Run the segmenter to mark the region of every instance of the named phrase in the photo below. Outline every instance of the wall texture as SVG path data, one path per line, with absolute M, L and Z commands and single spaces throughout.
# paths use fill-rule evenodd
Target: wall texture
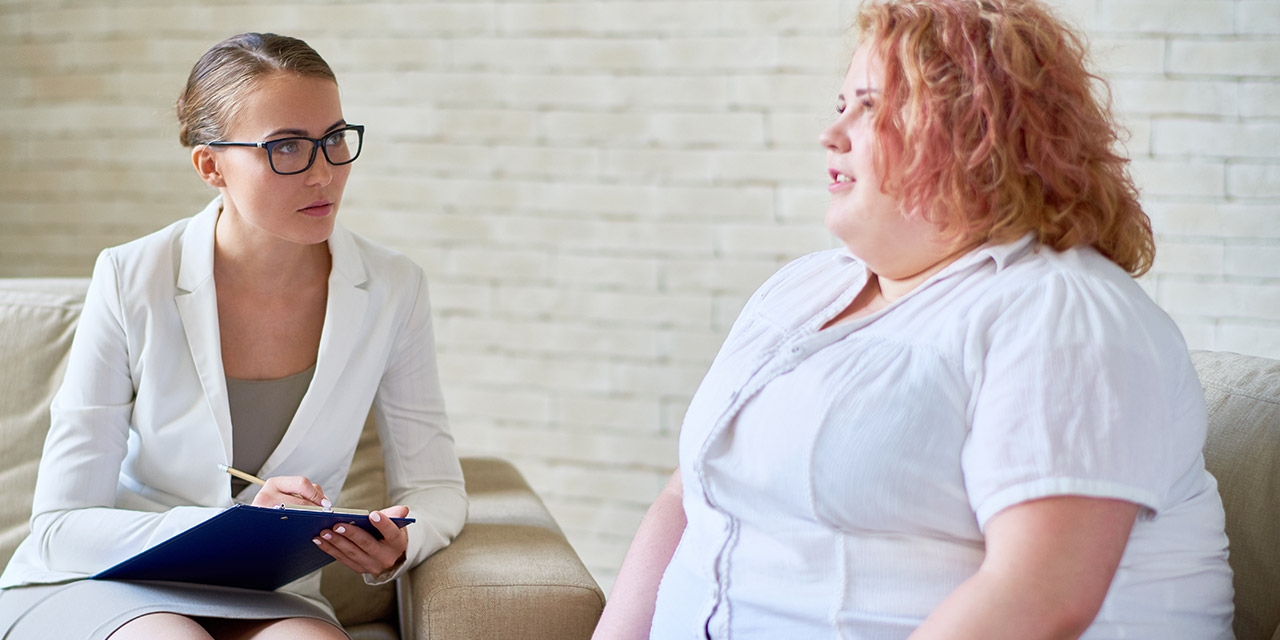
M 674 464 L 676 435 L 685 406 L 737 310 L 756 285 L 787 259 L 832 245 L 820 222 L 826 206 L 824 155 L 814 140 L 831 113 L 849 50 L 843 32 L 856 3 L 851 0 L 500 1 L 354 0 L 285 3 L 175 0 L 0 0 L 0 276 L 88 275 L 96 252 L 193 213 L 213 195 L 195 176 L 177 140 L 171 105 L 196 57 L 217 40 L 239 31 L 275 31 L 305 38 L 327 57 L 340 77 L 347 120 L 368 125 L 366 152 L 353 175 L 341 216 L 348 226 L 409 254 L 431 276 L 445 389 L 462 452 L 512 458 L 540 491 L 606 590 L 638 522 Z M 1133 170 L 1159 234 L 1159 258 L 1145 288 L 1179 321 L 1191 345 L 1280 357 L 1280 2 L 1273 0 L 1054 0 L 1088 35 L 1130 137 Z

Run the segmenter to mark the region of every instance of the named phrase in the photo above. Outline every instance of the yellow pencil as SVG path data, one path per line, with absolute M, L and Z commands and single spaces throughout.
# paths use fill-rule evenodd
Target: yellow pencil
M 265 481 L 264 480 L 253 475 L 239 470 L 224 464 L 219 463 L 218 468 L 227 473 L 243 480 L 260 486 L 265 485 Z
M 265 485 L 265 481 L 257 476 L 244 472 L 225 464 L 220 463 L 216 466 L 221 470 L 231 475 L 251 483 L 261 486 Z M 327 497 L 322 499 L 321 503 L 316 506 L 327 512 L 331 512 L 335 509 Z M 296 494 L 290 494 L 303 499 L 308 499 L 301 496 L 296 496 Z

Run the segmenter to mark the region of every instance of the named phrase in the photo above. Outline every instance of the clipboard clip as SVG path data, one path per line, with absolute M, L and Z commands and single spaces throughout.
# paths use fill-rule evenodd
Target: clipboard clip
M 335 508 L 331 506 L 323 507 L 314 507 L 299 505 L 290 506 L 284 503 L 280 503 L 271 508 L 278 510 L 295 509 L 317 511 L 325 513 L 336 513 Z M 364 515 L 368 513 L 355 510 L 348 510 L 348 512 L 357 513 Z

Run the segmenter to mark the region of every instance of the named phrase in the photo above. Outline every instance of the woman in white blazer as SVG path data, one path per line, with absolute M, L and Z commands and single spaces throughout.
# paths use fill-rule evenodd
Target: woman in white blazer
M 370 514 L 382 541 L 354 527 L 318 532 L 314 543 L 372 583 L 389 581 L 448 543 L 462 528 L 467 506 L 462 476 L 447 423 L 436 366 L 427 288 L 422 270 L 405 257 L 349 232 L 335 221 L 348 175 L 362 145 L 363 127 L 345 122 L 333 73 L 320 56 L 300 40 L 271 34 L 242 34 L 216 45 L 199 60 L 178 103 L 181 137 L 201 178 L 221 193 L 202 212 L 143 238 L 102 252 L 97 262 L 52 418 L 33 503 L 32 530 L 0 577 L 0 629 L 7 637 L 124 638 L 346 637 L 320 593 L 318 572 L 271 593 L 209 595 L 208 590 L 153 587 L 83 579 L 217 514 L 235 501 L 260 505 L 337 503 L 362 426 L 372 406 L 383 445 L 392 506 Z M 247 466 L 267 484 L 234 487 L 219 465 Z M 408 515 L 418 521 L 402 530 L 388 519 Z

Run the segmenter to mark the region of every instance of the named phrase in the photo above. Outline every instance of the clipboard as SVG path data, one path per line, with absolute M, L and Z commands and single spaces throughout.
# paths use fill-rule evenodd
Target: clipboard
M 237 503 L 215 516 L 90 577 L 102 580 L 140 580 L 180 582 L 264 590 L 274 590 L 333 562 L 334 558 L 320 550 L 312 541 L 322 530 L 341 524 L 355 525 L 381 539 L 380 534 L 365 514 L 349 511 L 335 512 L 289 507 L 271 508 Z M 415 518 L 391 518 L 401 528 L 413 522 Z

